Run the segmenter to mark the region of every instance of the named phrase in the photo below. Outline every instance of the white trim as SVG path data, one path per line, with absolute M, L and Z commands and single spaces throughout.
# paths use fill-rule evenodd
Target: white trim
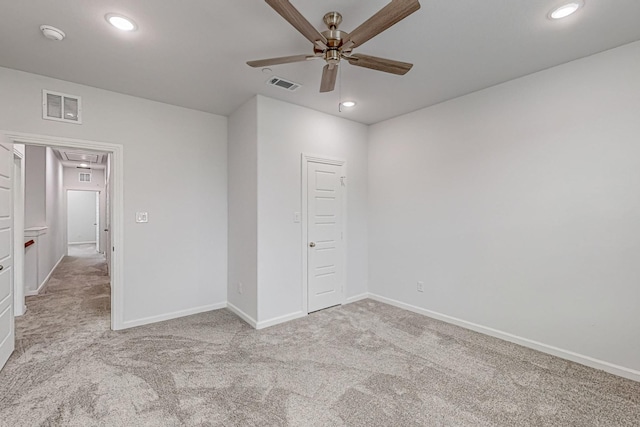
M 265 328 L 293 320 L 307 316 L 308 314 L 302 311 L 298 311 L 290 314 L 277 317 L 267 320 L 258 322 L 255 328 L 259 330 Z
M 13 313 L 15 317 L 24 315 L 26 311 L 24 283 L 25 285 L 25 251 L 24 244 L 25 240 L 24 228 L 25 175 L 25 169 L 24 146 L 21 147 L 23 151 L 19 151 L 14 143 L 13 145 L 13 176 L 14 180 L 12 189 L 13 241 L 13 284 L 14 304 Z M 19 165 L 19 172 L 15 169 L 16 163 Z M 17 174 L 19 182 L 15 180 Z
M 367 292 L 364 293 L 346 298 L 344 304 L 348 304 L 363 300 L 369 298 L 369 293 L 365 293 Z
M 302 281 L 302 313 L 308 314 L 308 260 L 306 255 L 308 250 L 308 207 L 307 203 L 308 191 L 308 163 L 312 162 L 331 165 L 340 166 L 342 175 L 347 177 L 347 163 L 345 159 L 330 158 L 320 155 L 308 153 L 301 153 L 301 222 L 302 230 L 301 235 Z M 342 219 L 342 225 L 343 239 L 342 243 L 343 259 L 343 274 L 341 288 L 341 304 L 346 304 L 346 287 L 348 232 L 347 227 L 347 191 L 346 187 L 341 187 Z
M 76 148 L 108 152 L 112 154 L 111 187 L 112 194 L 111 201 L 112 212 L 111 221 L 111 244 L 116 250 L 112 252 L 110 269 L 111 287 L 111 328 L 115 330 L 124 329 L 124 278 L 124 174 L 124 163 L 123 159 L 124 147 L 120 144 L 58 137 L 0 130 L 11 142 L 31 145 Z M 112 250 L 110 247 L 105 250 Z
M 68 242 L 67 245 L 75 245 L 90 244 L 94 244 L 94 246 L 97 242 L 94 240 L 95 241 L 78 242 Z
M 182 310 L 173 312 L 134 320 L 124 321 L 121 329 L 125 329 L 154 323 L 173 319 L 192 315 L 220 309 L 227 307 L 227 302 L 223 302 Z
M 640 381 L 640 371 L 628 368 L 597 359 L 571 351 L 559 348 L 502 331 L 470 322 L 440 313 L 418 307 L 395 300 L 378 295 L 370 293 L 368 298 L 381 302 L 452 324 L 526 347 L 571 361 L 616 375 L 636 381 Z
M 257 321 L 243 311 L 233 304 L 229 302 L 227 302 L 227 309 L 239 317 L 248 324 L 255 329 L 257 329 Z

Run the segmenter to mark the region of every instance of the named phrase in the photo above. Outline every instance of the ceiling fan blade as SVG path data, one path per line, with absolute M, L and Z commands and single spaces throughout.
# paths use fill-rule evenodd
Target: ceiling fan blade
M 271 7 L 294 27 L 312 43 L 319 41 L 326 46 L 327 41 L 326 37 L 321 34 L 288 0 L 265 0 Z
M 352 65 L 363 67 L 379 71 L 400 75 L 404 75 L 412 68 L 413 64 L 399 61 L 382 58 L 361 54 L 354 54 L 345 58 Z
M 349 37 L 344 44 L 347 48 L 353 48 L 359 46 L 413 13 L 421 8 L 418 0 L 392 0 L 392 1 L 350 33 Z
M 258 60 L 248 61 L 247 64 L 252 67 L 262 67 L 274 65 L 306 61 L 307 60 L 318 58 L 317 56 L 311 55 L 307 55 L 303 54 L 299 55 L 271 58 Z
M 323 71 L 320 89 L 321 93 L 334 91 L 336 80 L 338 68 L 338 64 L 327 64 L 323 69 Z

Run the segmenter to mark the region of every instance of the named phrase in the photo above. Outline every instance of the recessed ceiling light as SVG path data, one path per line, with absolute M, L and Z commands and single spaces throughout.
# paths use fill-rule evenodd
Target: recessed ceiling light
M 356 102 L 352 101 L 345 101 L 341 103 L 342 106 L 348 108 L 354 107 L 356 104 Z
M 572 14 L 578 10 L 578 9 L 584 5 L 584 1 L 580 0 L 576 0 L 565 4 L 552 10 L 549 14 L 549 18 L 554 19 L 561 19 L 566 17 Z
M 81 163 L 80 166 L 81 167 L 87 167 L 89 166 L 85 163 Z
M 133 20 L 124 16 L 110 13 L 105 16 L 105 20 L 118 29 L 124 31 L 133 31 L 137 29 L 137 26 Z

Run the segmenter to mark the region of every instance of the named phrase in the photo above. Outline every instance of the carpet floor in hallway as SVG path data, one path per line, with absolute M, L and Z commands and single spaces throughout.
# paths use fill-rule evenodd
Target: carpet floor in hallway
M 640 384 L 371 300 L 324 310 L 298 320 L 256 331 L 225 309 L 117 332 L 109 330 L 109 286 L 104 261 L 99 254 L 65 257 L 41 296 L 29 297 L 27 315 L 17 319 L 17 349 L 0 375 L 0 426 L 20 426 L 640 426 Z

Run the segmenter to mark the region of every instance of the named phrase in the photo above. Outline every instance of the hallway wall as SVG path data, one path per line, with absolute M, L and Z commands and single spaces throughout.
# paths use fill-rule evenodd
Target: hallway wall
M 41 226 L 46 226 L 46 191 L 45 187 L 46 175 L 45 176 L 46 151 L 45 147 L 25 145 L 25 228 Z
M 25 228 L 38 227 L 47 227 L 46 232 L 38 237 L 38 258 L 28 257 L 27 260 L 38 264 L 25 264 L 25 268 L 37 269 L 37 275 L 27 272 L 29 277 L 34 279 L 27 281 L 26 291 L 32 293 L 43 284 L 45 280 L 66 252 L 66 243 L 64 216 L 64 195 L 62 173 L 62 165 L 50 148 L 31 146 L 26 145 L 25 150 Z
M 47 232 L 48 250 L 46 269 L 48 275 L 60 261 L 62 257 L 66 254 L 66 246 L 64 206 L 64 195 L 62 165 L 51 148 L 46 147 L 46 165 L 45 169 L 46 181 L 46 224 L 48 228 Z

